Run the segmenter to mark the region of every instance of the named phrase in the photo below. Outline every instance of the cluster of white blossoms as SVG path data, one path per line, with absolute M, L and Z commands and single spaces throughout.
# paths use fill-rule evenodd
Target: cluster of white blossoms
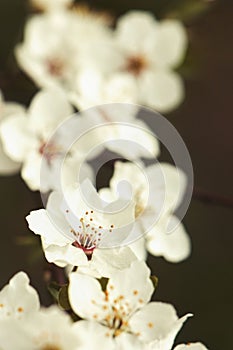
M 40 87 L 60 86 L 80 110 L 99 104 L 115 102 L 123 102 L 134 103 L 149 106 L 161 112 L 168 112 L 176 108 L 182 101 L 184 97 L 184 88 L 182 79 L 175 69 L 183 62 L 186 52 L 188 39 L 185 28 L 180 21 L 169 19 L 159 21 L 151 13 L 142 11 L 131 11 L 118 19 L 114 27 L 110 24 L 109 17 L 93 12 L 82 6 L 71 5 L 72 1 L 62 0 L 57 1 L 33 0 L 33 4 L 45 11 L 32 16 L 26 24 L 23 42 L 16 46 L 16 57 L 19 65 L 33 80 Z
M 41 90 L 36 93 L 28 107 L 5 101 L 0 94 L 0 173 L 5 176 L 21 171 L 21 176 L 31 191 L 39 191 L 44 195 L 45 207 L 30 212 L 26 219 L 30 230 L 41 238 L 42 249 L 48 262 L 64 269 L 68 283 L 59 287 L 59 292 L 66 290 L 67 309 L 59 303 L 48 308 L 41 308 L 37 292 L 29 284 L 29 279 L 24 272 L 18 272 L 0 292 L 0 350 L 125 350 L 171 350 L 177 334 L 191 313 L 179 318 L 173 306 L 164 302 L 150 301 L 155 288 L 149 267 L 146 265 L 147 251 L 154 256 L 161 256 L 173 263 L 182 261 L 190 255 L 191 247 L 189 236 L 176 213 L 182 202 L 187 188 L 187 177 L 184 171 L 168 163 L 159 163 L 160 145 L 152 130 L 140 115 L 140 105 L 146 105 L 160 111 L 167 112 L 178 106 L 185 94 L 181 78 L 175 71 L 184 58 L 187 46 L 186 32 L 182 24 L 174 20 L 157 21 L 152 14 L 140 11 L 132 11 L 118 19 L 114 28 L 110 25 L 109 17 L 96 14 L 72 4 L 72 0 L 32 0 L 32 5 L 43 11 L 31 17 L 26 24 L 23 42 L 16 46 L 16 55 L 19 65 L 34 81 Z M 99 188 L 95 183 L 95 160 L 98 168 L 112 159 L 111 176 L 106 187 Z M 203 350 L 208 349 L 200 343 L 176 345 L 175 350 Z M 111 154 L 110 158 L 101 163 L 103 154 Z
M 183 324 L 191 314 L 187 314 L 179 318 L 173 306 L 162 302 L 149 302 L 154 290 L 150 277 L 150 271 L 144 262 L 136 261 L 127 268 L 121 270 L 108 280 L 107 286 L 103 289 L 99 281 L 93 277 L 83 274 L 78 271 L 70 273 L 68 295 L 72 309 L 81 319 L 73 322 L 70 316 L 58 307 L 54 305 L 47 308 L 40 307 L 39 297 L 35 289 L 29 285 L 29 277 L 23 272 L 18 272 L 0 292 L 0 350 L 91 350 L 105 349 L 110 350 L 128 350 L 132 349 L 145 350 L 171 350 L 176 336 Z M 199 343 L 177 345 L 173 350 L 208 350 L 205 346 Z

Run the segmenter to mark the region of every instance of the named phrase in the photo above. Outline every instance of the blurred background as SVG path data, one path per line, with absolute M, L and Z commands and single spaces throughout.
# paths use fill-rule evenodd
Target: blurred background
M 194 167 L 195 183 L 194 197 L 184 221 L 192 240 L 192 255 L 188 260 L 178 264 L 171 264 L 159 258 L 149 257 L 149 264 L 153 271 L 159 278 L 159 287 L 153 299 L 170 302 L 177 308 L 179 316 L 191 311 L 195 316 L 187 322 L 177 339 L 177 343 L 200 340 L 213 350 L 233 348 L 232 332 L 233 318 L 233 305 L 232 298 L 233 292 L 232 253 L 233 234 L 232 230 L 233 218 L 233 205 L 223 197 L 233 198 L 233 161 L 233 115 L 232 111 L 233 85 L 233 51 L 232 47 L 233 17 L 233 0 L 228 0 L 211 1 L 211 6 L 200 16 L 186 16 L 185 20 L 190 38 L 190 47 L 186 62 L 183 67 L 186 87 L 186 98 L 183 104 L 175 111 L 166 116 L 180 133 L 189 150 Z M 47 305 L 51 302 L 43 282 L 45 264 L 42 254 L 36 259 L 33 246 L 23 246 L 18 244 L 19 238 L 28 231 L 24 218 L 30 210 L 40 208 L 40 198 L 38 194 L 30 192 L 18 175 L 9 177 L 0 177 L 0 200 L 1 230 L 0 259 L 0 288 L 4 285 L 16 271 L 25 270 L 30 276 L 32 284 L 39 290 L 42 302 Z M 28 9 L 26 1 L 20 0 L 0 0 L 0 86 L 7 101 L 15 101 L 28 105 L 31 98 L 37 90 L 31 81 L 17 67 L 13 53 L 14 46 L 21 40 Z M 86 2 L 98 9 L 110 10 L 114 14 L 119 15 L 130 9 L 150 10 L 159 18 L 163 17 L 164 11 L 173 13 L 179 1 L 175 0 L 120 0 L 116 1 L 94 0 Z M 165 152 L 161 159 L 166 160 Z M 206 201 L 211 197 L 213 201 Z

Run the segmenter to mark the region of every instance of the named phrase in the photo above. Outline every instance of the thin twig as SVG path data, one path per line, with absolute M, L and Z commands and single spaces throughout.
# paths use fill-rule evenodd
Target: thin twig
M 211 193 L 207 191 L 197 187 L 194 187 L 193 192 L 193 199 L 198 200 L 204 203 L 214 205 L 222 206 L 226 207 L 233 208 L 233 198 L 232 198 L 214 193 Z

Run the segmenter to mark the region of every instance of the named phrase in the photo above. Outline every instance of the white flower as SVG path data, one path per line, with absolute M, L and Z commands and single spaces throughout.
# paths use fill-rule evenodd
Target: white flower
M 128 243 L 132 242 L 146 234 L 146 246 L 150 253 L 158 256 L 163 255 L 168 261 L 175 262 L 183 260 L 190 254 L 190 240 L 183 226 L 176 217 L 172 214 L 176 208 L 180 205 L 186 186 L 186 176 L 182 171 L 169 164 L 161 163 L 144 167 L 142 163 L 137 164 L 128 162 L 124 163 L 119 161 L 115 163 L 114 174 L 110 181 L 110 188 L 104 188 L 99 191 L 101 197 L 109 203 L 119 196 L 126 199 L 132 197 L 136 203 L 135 210 L 136 221 L 133 230 L 127 240 Z M 169 230 L 169 226 L 175 229 L 168 234 Z
M 44 14 L 33 16 L 26 24 L 24 35 L 24 41 L 16 46 L 16 57 L 19 65 L 33 80 L 39 87 L 48 87 L 60 85 L 67 93 L 74 85 L 75 76 L 80 73 L 78 71 L 87 65 L 90 53 L 90 47 L 97 46 L 101 46 L 106 39 L 109 43 L 109 29 L 105 24 L 92 16 L 84 16 L 78 13 L 64 10 L 65 11 L 53 11 Z
M 91 276 L 84 275 L 78 272 L 71 273 L 70 278 L 70 283 L 68 292 L 71 305 L 75 313 L 86 320 L 86 327 L 89 327 L 89 323 L 92 322 L 93 332 L 102 336 L 102 342 L 104 350 L 110 339 L 115 340 L 125 334 L 130 334 L 138 338 L 139 341 L 157 344 L 162 342 L 166 345 L 165 349 L 170 349 L 176 336 L 186 319 L 192 315 L 188 314 L 179 319 L 173 306 L 169 304 L 158 302 L 154 302 L 148 303 L 153 292 L 153 285 L 150 279 L 150 271 L 144 262 L 134 261 L 129 268 L 116 272 L 109 280 L 105 291 L 103 291 L 99 282 Z
M 181 79 L 178 74 L 173 71 L 183 60 L 187 45 L 187 39 L 185 30 L 181 22 L 174 20 L 169 20 L 157 21 L 151 13 L 140 11 L 132 11 L 118 19 L 116 31 L 116 37 L 119 47 L 122 51 L 123 60 L 121 66 L 126 75 L 133 76 L 139 92 L 138 102 L 154 108 L 162 112 L 167 112 L 177 107 L 183 99 L 184 93 L 183 85 Z
M 20 167 L 20 163 L 12 161 L 6 154 L 4 151 L 1 140 L 0 138 L 0 174 L 4 175 L 8 175 L 13 174 L 19 171 Z M 0 126 L 2 121 L 11 115 L 16 113 L 20 113 L 24 111 L 24 107 L 16 103 L 13 103 L 5 102 L 2 95 L 0 90 Z
M 62 185 L 65 185 L 66 181 L 70 181 L 75 174 L 74 169 L 80 167 L 81 159 L 78 158 L 78 154 L 74 149 L 69 150 L 70 139 L 76 131 L 72 129 L 63 131 L 63 135 L 56 135 L 52 138 L 50 138 L 60 123 L 66 120 L 71 114 L 73 110 L 62 91 L 56 89 L 40 91 L 33 99 L 27 113 L 17 113 L 7 118 L 2 124 L 0 130 L 4 148 L 7 154 L 14 160 L 22 163 L 21 175 L 31 190 L 40 190 L 45 193 L 50 190 L 59 188 L 61 175 Z M 86 176 L 91 176 L 89 167 L 84 164 L 84 171 Z M 62 163 L 65 156 L 66 156 L 64 164 Z
M 92 48 L 93 52 L 86 56 L 89 57 L 87 65 L 82 65 L 82 69 L 77 74 L 74 89 L 76 93 L 76 100 L 79 108 L 86 108 L 98 104 L 113 102 L 124 102 L 140 104 L 149 106 L 161 112 L 169 112 L 178 106 L 184 98 L 184 89 L 181 77 L 175 72 L 175 68 L 180 65 L 184 57 L 187 46 L 187 38 L 185 30 L 181 22 L 174 20 L 169 20 L 157 21 L 151 13 L 140 11 L 131 11 L 119 19 L 111 42 L 106 41 L 101 48 L 101 54 L 98 47 Z
M 120 155 L 127 159 L 137 159 L 142 157 L 147 158 L 154 158 L 158 156 L 160 151 L 159 143 L 152 131 L 144 122 L 136 118 L 138 110 L 138 106 L 121 103 L 115 103 L 111 104 L 106 104 L 94 107 L 84 111 L 80 112 L 80 116 L 86 121 L 87 128 L 82 130 L 82 134 L 78 141 L 78 146 L 79 152 L 83 152 L 84 159 L 92 159 L 96 157 L 105 149 L 107 149 Z
M 79 266 L 79 270 L 83 268 L 88 273 L 96 272 L 98 276 L 109 276 L 113 271 L 128 266 L 136 257 L 128 247 L 116 249 L 130 232 L 134 219 L 134 202 L 130 203 L 120 200 L 108 206 L 103 207 L 104 204 L 98 196 L 90 182 L 85 181 L 76 188 L 68 189 L 64 192 L 64 199 L 59 193 L 55 192 L 50 195 L 46 210 L 43 209 L 31 212 L 27 219 L 30 229 L 37 234 L 41 235 L 44 249 L 47 260 L 63 267 L 69 264 L 75 266 Z M 115 249 L 106 249 L 115 247 Z
M 29 285 L 29 278 L 24 272 L 20 272 L 10 279 L 8 286 L 7 284 L 0 292 L 0 320 L 8 318 L 13 319 L 13 318 L 17 319 L 21 319 L 29 316 L 39 310 L 39 305 L 40 307 L 38 295 L 34 288 Z
M 29 285 L 29 277 L 23 272 L 19 272 L 10 280 L 9 284 L 4 287 L 0 292 L 0 349 L 9 350 L 15 349 L 20 350 L 38 350 L 53 349 L 66 350 L 67 346 L 71 350 L 76 350 L 79 343 L 79 340 L 73 328 L 73 324 L 69 316 L 61 311 L 57 306 L 53 306 L 47 309 L 40 309 L 40 304 L 38 295 L 35 289 Z
M 196 343 L 191 343 L 185 344 L 181 344 L 175 347 L 174 350 L 208 350 L 202 343 L 198 342 Z

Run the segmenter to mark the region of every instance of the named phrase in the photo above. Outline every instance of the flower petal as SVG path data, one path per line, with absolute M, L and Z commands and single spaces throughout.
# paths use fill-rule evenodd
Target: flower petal
M 177 107 L 182 101 L 184 97 L 184 89 L 182 80 L 178 74 L 171 71 L 159 70 L 155 72 L 149 72 L 145 73 L 140 83 L 141 91 L 141 102 L 161 112 L 168 112 Z
M 157 27 L 155 46 L 155 52 L 156 50 L 155 59 L 155 64 L 161 67 L 175 67 L 181 63 L 184 58 L 186 52 L 187 46 L 187 42 L 188 42 L 186 33 L 185 28 L 180 21 L 169 19 L 161 21 Z
M 205 347 L 202 343 L 198 342 L 196 343 L 180 344 L 175 347 L 174 350 L 208 350 L 207 347 Z
M 149 301 L 154 290 L 153 285 L 150 279 L 150 271 L 145 262 L 139 261 L 134 261 L 130 267 L 120 271 L 116 271 L 114 275 L 110 279 L 107 286 L 107 289 L 109 293 L 109 298 L 112 302 L 121 295 L 130 305 L 132 311 L 137 309 L 143 306 Z
M 182 318 L 178 319 L 176 311 L 172 305 L 160 302 L 151 302 L 135 313 L 131 318 L 129 322 L 132 332 L 139 334 L 139 338 L 144 341 L 149 342 L 153 341 L 155 345 L 160 344 L 165 345 L 160 349 L 171 349 L 174 340 L 176 336 L 186 319 L 192 315 L 188 314 Z
M 68 293 L 69 294 L 69 298 L 72 308 L 76 314 L 83 318 L 90 320 L 100 321 L 104 319 L 107 311 L 102 307 L 105 302 L 105 295 L 101 288 L 100 284 L 95 278 L 82 274 L 78 272 L 74 272 L 70 274 L 70 281 Z
M 29 285 L 29 279 L 27 275 L 23 272 L 19 272 L 13 277 L 11 279 L 8 285 L 5 286 L 0 292 L 0 319 L 3 319 L 7 317 L 19 318 L 26 317 L 31 314 L 39 310 L 40 304 L 38 295 L 35 289 Z
M 57 222 L 53 220 L 45 209 L 41 209 L 39 210 L 33 211 L 26 217 L 30 230 L 39 235 L 43 237 L 45 243 L 49 245 L 52 244 L 60 246 L 64 246 L 68 243 L 72 243 L 71 239 L 70 239 L 63 234 L 62 235 L 61 229 L 63 229 L 59 227 L 59 222 L 63 222 L 61 221 Z M 69 227 L 67 227 L 67 233 L 69 233 Z
M 169 216 L 161 220 L 149 231 L 146 237 L 146 247 L 150 254 L 157 256 L 163 256 L 167 261 L 175 263 L 181 261 L 185 259 L 190 255 L 191 249 L 191 244 L 190 239 L 183 225 L 176 216 Z M 168 233 L 167 231 L 169 225 L 173 225 L 170 227 L 176 227 L 173 231 Z

